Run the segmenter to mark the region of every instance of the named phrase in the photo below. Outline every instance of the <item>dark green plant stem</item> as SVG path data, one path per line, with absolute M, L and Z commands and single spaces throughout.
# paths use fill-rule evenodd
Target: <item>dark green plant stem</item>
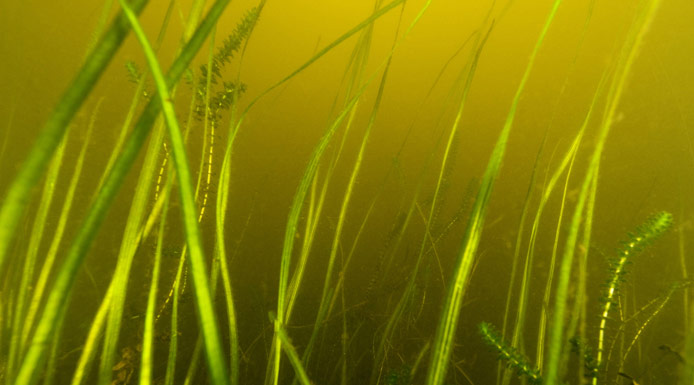
M 0 209 L 0 276 L 4 276 L 3 272 L 8 250 L 19 222 L 32 196 L 31 191 L 38 182 L 68 128 L 68 124 L 87 97 L 122 43 L 129 30 L 129 25 L 123 14 L 119 14 L 108 31 L 89 55 L 73 81 L 61 98 L 42 129 L 28 156 L 22 164 L 7 193 Z M 137 14 L 141 12 L 148 0 L 134 0 L 132 4 L 133 11 Z
M 144 110 L 123 149 L 123 153 L 116 161 L 100 192 L 96 197 L 86 217 L 66 255 L 63 265 L 58 273 L 28 351 L 24 358 L 15 385 L 30 385 L 36 383 L 45 355 L 45 351 L 54 332 L 57 318 L 62 307 L 67 305 L 67 299 L 75 280 L 78 271 L 94 238 L 126 176 L 136 159 L 161 108 L 158 98 L 152 98 Z M 173 64 L 167 76 L 167 87 L 173 87 L 187 68 L 230 0 L 217 0 L 192 37 Z
M 191 270 L 195 288 L 196 303 L 198 308 L 198 313 L 212 384 L 223 385 L 229 384 L 228 371 L 225 364 L 218 324 L 216 320 L 210 286 L 208 279 L 201 233 L 197 221 L 197 212 L 190 168 L 181 131 L 176 116 L 170 92 L 157 58 L 140 25 L 135 14 L 130 10 L 125 0 L 119 1 L 143 49 L 157 88 L 168 130 L 169 138 L 172 149 L 174 165 L 178 180 L 186 242 L 190 251 Z

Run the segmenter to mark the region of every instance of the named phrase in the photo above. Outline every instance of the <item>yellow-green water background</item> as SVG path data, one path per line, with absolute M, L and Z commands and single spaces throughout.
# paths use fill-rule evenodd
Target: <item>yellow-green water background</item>
M 463 116 L 452 173 L 446 178 L 445 203 L 437 226 L 443 227 L 464 204 L 469 206 L 552 1 L 517 1 L 505 2 L 433 1 L 421 20 L 395 50 L 381 106 L 368 145 L 344 231 L 342 253 L 349 249 L 373 199 L 377 199 L 346 275 L 346 303 L 354 312 L 350 327 L 355 336 L 352 384 L 368 378 L 370 350 L 405 281 L 423 235 L 422 216 L 413 219 L 395 265 L 379 282 L 378 298 L 365 304 L 376 261 L 399 214 L 416 198 L 423 208 L 429 207 L 445 140 L 454 119 L 460 89 L 454 83 L 472 56 L 466 40 L 479 29 L 490 7 L 495 23 L 479 62 Z M 604 153 L 598 189 L 590 269 L 589 306 L 596 308 L 600 284 L 606 278 L 607 260 L 629 231 L 657 210 L 673 212 L 676 228 L 635 263 L 627 285 L 636 308 L 693 268 L 689 252 L 694 204 L 694 70 L 694 30 L 691 26 L 694 4 L 687 0 L 664 1 L 641 48 Z M 494 355 L 481 344 L 475 325 L 484 320 L 500 325 L 523 201 L 540 150 L 533 201 L 577 133 L 602 75 L 610 68 L 635 16 L 637 1 L 566 1 L 560 8 L 523 93 L 507 153 L 492 197 L 475 272 L 463 308 L 454 355 L 458 369 L 450 369 L 452 383 L 490 384 L 496 373 Z M 240 344 L 245 354 L 242 377 L 245 384 L 262 382 L 272 332 L 267 315 L 275 306 L 280 253 L 290 203 L 312 150 L 335 114 L 332 104 L 344 91 L 341 82 L 356 39 L 350 38 L 286 84 L 269 93 L 250 110 L 235 144 L 226 243 L 232 249 L 231 270 L 239 321 Z M 103 5 L 98 1 L 25 1 L 0 2 L 0 191 L 4 192 L 50 111 L 81 63 Z M 374 5 L 366 1 L 269 1 L 264 9 L 240 65 L 236 58 L 224 73 L 231 78 L 239 68 L 247 90 L 240 102 L 242 106 L 305 62 L 314 53 L 368 16 Z M 377 90 L 379 75 L 394 40 L 400 7 L 377 20 L 366 75 L 373 78 L 348 137 L 330 189 L 304 288 L 288 330 L 299 350 L 309 334 L 322 287 L 326 259 L 342 197 Z M 72 237 L 105 164 L 135 88 L 127 79 L 126 60 L 146 66 L 136 40 L 128 38 L 74 122 L 66 163 L 74 162 L 92 108 L 103 98 L 67 240 Z M 69 372 L 109 281 L 137 172 L 133 172 L 117 199 L 81 272 L 65 333 L 62 369 Z M 392 362 L 408 362 L 433 335 L 466 221 L 464 216 L 441 239 L 423 274 L 418 309 L 396 337 Z M 643 338 L 638 357 L 629 362 L 629 373 L 677 369 L 672 361 L 649 370 L 658 357 L 661 343 L 682 351 L 684 340 L 684 303 L 678 294 Z M 135 344 L 145 297 L 149 252 L 137 253 L 122 337 L 124 345 Z M 541 226 L 532 294 L 542 296 L 560 200 L 557 193 Z M 338 337 L 327 337 L 320 361 L 326 366 L 309 368 L 316 384 L 336 382 Z M 179 1 L 159 58 L 165 66 L 172 60 L 189 4 Z M 594 141 L 593 126 L 582 144 L 568 188 L 568 204 L 572 205 Z M 219 23 L 218 41 L 233 29 L 238 19 L 255 2 L 234 0 Z M 156 0 L 146 8 L 140 19 L 153 39 L 168 2 Z M 192 306 L 188 304 L 182 349 L 190 349 L 196 332 Z M 194 166 L 199 160 L 202 130 L 196 122 L 189 145 Z M 211 254 L 214 223 L 211 209 L 201 225 Z M 408 26 L 424 3 L 409 0 L 401 17 Z M 178 223 L 171 224 L 171 259 L 183 240 Z M 179 118 L 184 120 L 189 91 L 180 92 Z M 17 250 L 25 241 L 31 224 L 27 219 L 18 235 Z M 529 325 L 534 325 L 542 301 L 533 299 Z M 529 355 L 534 354 L 535 326 L 527 333 Z M 161 292 L 169 290 L 171 270 L 164 272 Z M 339 139 L 335 139 L 325 158 L 332 159 Z M 227 135 L 225 123 L 216 141 L 224 143 Z M 424 187 L 417 197 L 413 193 L 420 182 Z

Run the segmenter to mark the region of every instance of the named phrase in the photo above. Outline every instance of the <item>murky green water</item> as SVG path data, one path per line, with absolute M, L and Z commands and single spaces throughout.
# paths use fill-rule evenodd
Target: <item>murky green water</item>
M 38 0 L 0 4 L 0 382 L 58 384 L 214 383 L 210 356 L 218 357 L 225 376 L 218 384 L 290 384 L 303 372 L 315 384 L 431 384 L 444 312 L 453 302 L 460 305 L 457 318 L 448 318 L 453 331 L 441 384 L 519 384 L 558 369 L 557 384 L 689 384 L 694 377 L 690 240 L 692 233 L 694 133 L 691 128 L 693 77 L 688 53 L 694 48 L 689 1 L 562 2 L 550 23 L 552 1 L 469 2 L 231 2 L 216 24 L 213 45 L 208 38 L 176 85 L 171 99 L 184 137 L 190 180 L 179 180 L 174 170 L 174 150 L 163 118 L 157 119 L 133 164 L 115 185 L 119 190 L 70 274 L 65 268 L 82 233 L 110 160 L 124 146 L 148 103 L 156 103 L 157 89 L 140 45 L 131 33 L 112 57 L 66 127 L 64 155 L 36 168 L 40 177 L 24 194 L 26 206 L 9 197 L 40 134 L 101 32 L 107 31 L 121 7 L 103 2 L 56 2 Z M 151 1 L 139 18 L 165 73 L 198 22 L 189 2 Z M 178 187 L 189 182 L 195 204 L 188 231 L 182 218 L 186 202 Z M 672 215 L 672 225 L 658 232 L 652 214 Z M 199 252 L 186 246 L 191 227 L 201 232 Z M 200 336 L 216 337 L 221 350 L 213 355 Z M 203 310 L 205 283 L 215 303 Z M 467 272 L 454 298 L 455 277 Z M 69 277 L 63 294 L 58 294 L 60 277 Z M 152 277 L 158 273 L 147 319 Z M 19 209 L 13 220 L 1 216 L 13 208 Z M 66 304 L 50 318 L 51 305 Z M 142 357 L 151 342 L 153 358 Z

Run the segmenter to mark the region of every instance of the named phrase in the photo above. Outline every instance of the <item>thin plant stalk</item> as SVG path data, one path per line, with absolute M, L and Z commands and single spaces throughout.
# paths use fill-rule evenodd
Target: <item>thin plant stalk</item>
M 115 143 L 106 165 L 105 169 L 95 191 L 99 191 L 110 171 L 117 157 L 121 150 L 127 136 L 128 130 L 135 116 L 136 110 L 146 91 L 145 88 L 147 81 L 148 73 L 143 73 L 139 78 L 131 102 Z M 167 10 L 161 25 L 155 46 L 155 52 L 160 47 L 166 34 L 175 3 L 175 0 L 170 0 Z M 107 0 L 110 3 L 114 0 Z
M 15 365 L 24 348 L 26 340 L 22 338 L 22 331 L 24 327 L 27 297 L 30 292 L 31 281 L 33 276 L 40 244 L 45 232 L 46 220 L 54 195 L 65 152 L 66 142 L 69 136 L 67 134 L 59 146 L 49 167 L 39 203 L 32 227 L 26 254 L 24 258 L 22 272 L 13 302 L 13 316 L 9 348 L 5 371 L 6 380 L 10 383 L 14 375 Z
M 527 302 L 524 298 L 527 293 L 527 285 L 529 269 L 532 264 L 526 254 L 523 269 L 524 274 L 521 278 L 520 286 L 516 287 L 521 252 L 521 248 L 527 216 L 529 215 L 530 209 L 531 198 L 535 189 L 539 161 L 547 140 L 547 133 L 546 131 L 542 142 L 536 156 L 523 204 L 512 260 L 511 273 L 507 290 L 504 312 L 501 331 L 501 336 L 506 335 L 509 319 L 511 315 L 510 309 L 512 305 L 512 298 L 514 293 L 519 292 L 518 309 L 524 308 Z M 503 362 L 499 361 L 497 369 L 497 385 L 501 384 L 506 385 L 510 382 L 510 372 Z M 524 350 L 518 347 L 519 343 L 516 337 L 516 330 L 522 330 L 523 326 L 517 321 L 514 325 L 514 330 L 510 345 L 520 351 Z M 516 311 L 516 319 L 524 323 L 525 319 L 524 311 Z M 531 231 L 531 239 L 528 243 L 528 250 L 532 243 L 533 233 Z
M 363 159 L 366 146 L 383 94 L 384 82 L 387 76 L 391 60 L 389 56 L 385 69 L 381 78 L 381 82 L 368 125 L 362 139 L 352 171 L 343 196 L 332 241 L 321 297 L 318 307 L 317 317 L 314 325 L 314 329 L 308 346 L 305 350 L 304 363 L 308 363 L 313 344 L 324 321 L 329 315 L 329 306 L 337 294 L 331 283 L 338 251 L 341 247 L 341 239 L 350 201 Z M 355 64 L 349 84 L 350 92 L 353 85 L 357 85 L 362 81 L 361 77 L 367 64 L 372 36 L 373 24 L 370 24 L 362 33 L 359 41 L 354 50 L 353 56 Z M 343 137 L 343 144 L 348 131 L 352 127 L 357 109 L 358 103 L 353 106 Z M 377 1 L 374 5 L 374 11 L 377 11 L 381 1 Z M 330 169 L 330 175 L 334 169 L 334 163 Z M 340 145 L 340 152 L 343 147 Z M 347 98 L 349 101 L 349 93 Z
M 275 337 L 273 343 L 273 351 L 269 365 L 272 369 L 271 375 L 269 379 L 270 383 L 277 385 L 279 381 L 280 359 L 281 342 L 277 333 L 279 329 L 285 322 L 287 295 L 289 280 L 289 270 L 299 218 L 308 188 L 315 175 L 319 162 L 333 135 L 338 127 L 359 99 L 355 97 L 349 102 L 328 129 L 314 150 L 308 165 L 296 191 L 290 210 L 286 227 L 280 265 L 280 273 L 278 293 L 277 316 L 274 322 L 275 326 Z M 244 115 L 259 98 L 292 78 L 349 37 L 366 27 L 393 8 L 403 2 L 403 0 L 395 0 L 377 11 L 353 28 L 322 49 L 297 69 L 263 92 L 247 106 L 237 124 L 241 124 Z
M 113 292 L 114 286 L 113 279 L 108 288 L 92 322 L 86 339 L 72 377 L 71 385 L 80 385 L 85 382 L 94 359 L 98 345 L 100 336 L 105 326 Z
M 119 14 L 110 28 L 89 55 L 74 79 L 59 101 L 42 129 L 40 134 L 7 191 L 0 209 L 0 276 L 4 276 L 4 268 L 8 250 L 14 236 L 14 232 L 29 202 L 31 195 L 31 190 L 38 182 L 68 128 L 68 124 L 87 97 L 122 43 L 129 29 L 127 22 L 122 14 Z M 134 12 L 139 14 L 148 0 L 134 0 L 132 6 Z
M 150 288 L 148 295 L 147 307 L 145 316 L 143 337 L 142 338 L 142 351 L 140 369 L 140 385 L 151 385 L 152 379 L 154 352 L 154 346 L 153 342 L 155 331 L 155 312 L 161 261 L 162 249 L 166 223 L 168 204 L 168 199 L 164 205 L 158 232 L 156 248 Z
M 109 385 L 112 381 L 113 371 L 120 334 L 123 309 L 125 304 L 128 285 L 131 274 L 131 267 L 136 253 L 140 244 L 140 237 L 145 221 L 158 158 L 158 151 L 164 140 L 164 129 L 160 123 L 149 141 L 145 157 L 128 213 L 118 255 L 113 279 L 115 287 L 111 300 L 107 326 L 99 366 L 99 374 L 98 385 Z
M 67 306 L 67 299 L 74 283 L 77 272 L 85 257 L 86 253 L 103 221 L 107 211 L 146 139 L 155 118 L 158 114 L 161 106 L 156 97 L 148 103 L 124 147 L 120 157 L 116 161 L 103 186 L 91 205 L 73 243 L 67 251 L 65 259 L 58 273 L 49 295 L 30 345 L 21 365 L 15 385 L 32 385 L 36 382 L 45 358 L 45 350 L 56 328 L 56 322 L 63 306 Z M 217 0 L 212 7 L 203 21 L 174 62 L 167 77 L 167 82 L 171 87 L 176 83 L 202 45 L 206 37 L 230 0 Z M 14 221 L 13 216 L 22 212 L 13 209 L 7 214 L 0 214 L 0 223 L 4 225 Z M 51 121 L 48 125 L 52 127 L 59 127 L 58 121 Z M 17 189 L 26 189 L 25 180 L 16 183 L 23 185 Z M 11 204 L 12 200 L 5 200 L 5 205 Z M 52 128 L 47 135 L 55 135 Z M 4 252 L 1 249 L 6 245 L 0 245 L 0 255 Z M 0 244 L 2 244 L 4 235 L 0 235 Z M 71 96 L 75 91 L 69 91 Z
M 226 217 L 228 209 L 231 179 L 231 171 L 232 157 L 235 141 L 237 137 L 239 126 L 235 124 L 239 92 L 232 92 L 230 110 L 229 133 L 220 171 L 215 206 L 215 256 L 218 261 L 222 280 L 224 295 L 227 307 L 227 319 L 229 336 L 230 362 L 230 381 L 231 385 L 239 384 L 240 362 L 240 349 L 238 339 L 237 317 L 234 303 L 233 290 L 228 262 L 228 254 L 226 248 L 225 238 Z M 256 22 L 265 4 L 265 0 L 261 0 L 255 11 L 256 15 L 245 40 L 244 49 L 255 27 Z M 237 75 L 236 84 L 240 84 L 240 69 Z M 243 59 L 244 50 L 239 61 Z M 212 68 L 209 62 L 207 68 Z
M 179 334 L 178 323 L 179 299 L 181 290 L 182 280 L 185 262 L 184 258 L 180 258 L 175 278 L 172 297 L 172 309 L 170 325 L 170 333 L 171 337 L 169 345 L 169 353 L 167 359 L 167 363 L 164 384 L 167 385 L 174 385 L 178 346 L 178 332 Z
M 278 332 L 279 339 L 281 343 L 284 350 L 288 357 L 290 362 L 294 369 L 296 374 L 299 381 L 302 385 L 311 385 L 312 383 L 309 379 L 301 359 L 298 354 L 285 330 L 282 327 Z M 271 316 L 272 319 L 272 313 Z
M 158 60 L 138 22 L 135 14 L 131 12 L 124 0 L 120 0 L 121 5 L 143 49 L 156 84 L 164 116 L 166 120 L 176 173 L 178 179 L 182 205 L 182 211 L 186 240 L 190 254 L 191 269 L 195 287 L 198 311 L 210 375 L 212 383 L 216 385 L 224 385 L 229 383 L 229 379 L 226 365 L 223 359 L 222 347 L 206 270 L 201 236 L 197 221 L 197 213 L 192 184 L 192 180 L 181 132 L 176 118 L 173 104 L 170 98 L 166 80 L 159 66 Z
M 585 128 L 585 124 L 579 131 L 570 149 L 565 156 L 562 170 L 568 166 L 565 177 L 559 210 L 556 220 L 555 234 L 545 286 L 545 290 L 542 303 L 549 303 L 552 290 L 552 286 L 556 264 L 559 241 L 567 200 L 570 179 L 573 173 L 573 168 L 576 157 L 583 135 Z M 544 359 L 544 341 L 546 333 L 548 314 L 545 306 L 540 310 L 540 319 L 538 329 L 536 360 L 538 369 L 542 370 Z M 534 233 L 536 236 L 539 224 L 539 214 L 538 214 Z M 542 198 L 548 199 L 550 190 L 547 195 Z M 517 330 L 519 339 L 521 330 Z M 535 244 L 533 239 L 533 249 Z
M 468 73 L 461 73 L 459 80 L 455 82 L 455 89 L 464 78 L 462 95 L 458 104 L 457 113 L 451 128 L 443 155 L 434 194 L 428 216 L 423 218 L 425 226 L 425 235 L 422 240 L 415 264 L 403 294 L 390 316 L 380 340 L 378 351 L 376 355 L 376 363 L 372 368 L 371 382 L 377 382 L 381 374 L 380 369 L 386 358 L 386 343 L 390 340 L 414 293 L 416 282 L 427 245 L 434 249 L 436 242 L 432 239 L 431 226 L 438 211 L 438 206 L 440 201 L 441 187 L 450 168 L 449 156 L 451 159 L 454 148 L 455 140 L 458 135 L 459 124 L 465 104 L 472 82 L 478 61 L 488 36 L 492 28 L 490 27 L 484 37 L 478 35 L 474 53 L 468 65 L 464 70 Z M 415 200 L 410 209 L 414 210 L 417 206 Z
M 621 97 L 625 88 L 626 81 L 637 56 L 640 50 L 640 46 L 660 4 L 660 0 L 651 0 L 640 12 L 634 27 L 629 34 L 617 67 L 617 71 L 609 92 L 606 110 L 602 120 L 595 147 L 589 163 L 588 170 L 580 191 L 572 219 L 570 223 L 558 275 L 549 340 L 545 377 L 546 385 L 556 385 L 559 381 L 562 364 L 563 348 L 565 344 L 564 331 L 569 282 L 571 277 L 571 271 L 581 219 L 591 184 L 597 179 L 602 152 L 609 132 L 615 120 L 617 107 L 621 101 Z M 592 383 L 598 382 L 596 377 Z
M 538 53 L 560 4 L 562 0 L 556 0 L 553 5 L 529 59 L 528 63 L 513 100 L 502 131 L 496 143 L 481 183 L 464 236 L 460 252 L 456 262 L 453 281 L 449 286 L 448 293 L 444 303 L 444 308 L 437 332 L 432 352 L 431 361 L 427 377 L 427 385 L 439 385 L 443 384 L 452 348 L 455 331 L 457 327 L 460 310 L 477 252 L 477 248 L 480 240 L 490 196 L 504 156 L 509 135 L 515 119 L 516 110 Z

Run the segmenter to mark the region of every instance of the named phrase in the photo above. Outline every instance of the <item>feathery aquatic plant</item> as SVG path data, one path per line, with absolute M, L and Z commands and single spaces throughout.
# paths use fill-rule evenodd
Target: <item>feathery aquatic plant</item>
M 526 357 L 520 353 L 517 349 L 507 343 L 495 328 L 490 324 L 486 322 L 482 322 L 478 326 L 479 331 L 485 343 L 495 350 L 498 354 L 498 358 L 506 364 L 510 368 L 516 370 L 518 376 L 527 378 L 530 384 L 535 385 L 542 385 L 542 378 L 539 369 L 531 365 Z
M 627 272 L 626 267 L 633 257 L 639 253 L 646 247 L 668 230 L 672 224 L 672 214 L 665 212 L 661 212 L 648 219 L 645 223 L 638 227 L 635 234 L 631 235 L 629 240 L 623 243 L 623 247 L 619 252 L 617 257 L 610 261 L 610 275 L 606 283 L 606 292 L 602 300 L 602 309 L 600 314 L 600 318 L 598 344 L 596 355 L 596 362 L 598 366 L 602 364 L 604 348 L 606 323 L 612 306 L 614 303 L 614 299 Z M 597 381 L 594 376 L 593 384 Z

